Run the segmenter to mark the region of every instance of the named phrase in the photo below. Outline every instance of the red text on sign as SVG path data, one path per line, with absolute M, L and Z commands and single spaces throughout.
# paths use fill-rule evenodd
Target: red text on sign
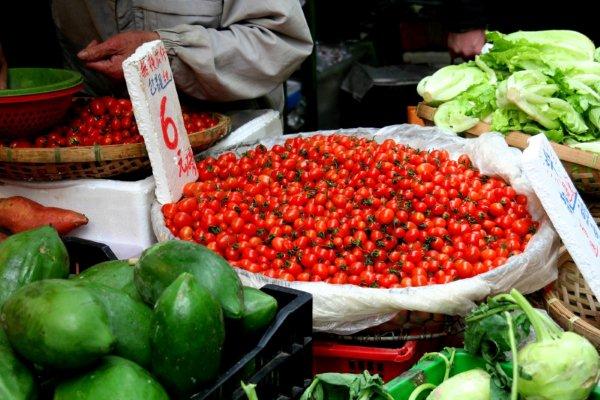
M 161 100 L 160 110 L 160 114 L 161 126 L 163 137 L 164 142 L 169 149 L 173 150 L 177 148 L 178 142 L 178 130 L 174 120 L 170 117 L 165 115 L 166 111 L 166 105 L 167 99 L 164 95 Z M 172 139 L 169 135 L 169 127 L 171 127 L 173 134 Z

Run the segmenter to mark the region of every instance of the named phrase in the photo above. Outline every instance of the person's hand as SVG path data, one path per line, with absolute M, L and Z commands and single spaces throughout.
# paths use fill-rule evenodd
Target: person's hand
M 2 48 L 1 43 L 0 45 L 0 90 L 8 89 L 7 88 L 7 77 L 8 67 Z
M 448 37 L 448 46 L 452 58 L 460 57 L 466 60 L 474 58 L 476 55 L 480 54 L 481 50 L 485 43 L 485 31 L 482 29 L 475 29 L 477 30 L 472 30 L 462 33 L 450 33 Z
M 159 39 L 159 35 L 155 32 L 139 31 L 128 31 L 113 36 L 103 42 L 99 43 L 95 41 L 91 42 L 87 47 L 78 53 L 78 57 L 84 62 L 88 68 L 98 71 L 114 79 L 121 80 L 123 77 L 122 62 L 127 58 L 134 53 L 137 48 L 144 43 Z

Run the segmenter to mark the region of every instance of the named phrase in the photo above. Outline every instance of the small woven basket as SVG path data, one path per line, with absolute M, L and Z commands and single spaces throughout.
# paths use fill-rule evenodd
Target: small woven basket
M 562 327 L 566 330 L 572 331 L 585 337 L 600 350 L 600 304 L 587 284 L 567 251 L 563 249 L 558 258 L 559 272 L 557 281 L 545 291 L 544 297 L 546 308 L 551 317 Z
M 97 178 L 109 178 L 146 170 L 150 168 L 150 163 L 144 143 L 103 146 L 83 146 L 63 148 L 14 148 L 0 147 L 0 179 L 6 179 L 26 181 L 52 181 L 70 179 Z M 218 114 L 213 114 L 219 119 L 218 124 L 204 131 L 188 134 L 191 146 L 195 152 L 203 151 L 228 134 L 231 128 L 231 121 L 229 117 Z

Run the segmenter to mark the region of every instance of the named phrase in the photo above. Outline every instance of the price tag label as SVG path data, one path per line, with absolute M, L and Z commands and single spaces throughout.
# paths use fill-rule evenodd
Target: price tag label
M 144 139 L 152 167 L 156 185 L 156 198 L 162 204 L 180 200 L 184 184 L 197 180 L 198 173 L 186 130 L 176 89 L 166 50 L 161 41 L 154 41 L 141 45 L 135 53 L 123 62 L 123 69 L 138 128 Z
M 528 145 L 523 154 L 523 165 L 525 173 L 559 235 L 588 284 L 596 296 L 600 299 L 600 231 L 588 209 L 584 203 L 557 155 L 544 134 L 539 134 L 529 139 Z

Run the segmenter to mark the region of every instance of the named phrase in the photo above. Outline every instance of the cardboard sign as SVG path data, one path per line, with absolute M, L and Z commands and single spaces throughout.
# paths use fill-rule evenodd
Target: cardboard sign
M 184 124 L 180 105 L 166 51 L 161 41 L 158 40 L 141 45 L 133 55 L 123 62 L 123 69 L 138 128 L 144 139 L 152 167 L 156 185 L 156 198 L 162 204 L 180 200 L 184 184 L 197 180 L 198 173 L 186 130 Z
M 600 230 L 580 196 L 558 157 L 544 134 L 539 134 L 529 139 L 529 144 L 523 155 L 523 165 L 525 173 L 559 235 L 585 279 L 597 298 L 600 298 Z

